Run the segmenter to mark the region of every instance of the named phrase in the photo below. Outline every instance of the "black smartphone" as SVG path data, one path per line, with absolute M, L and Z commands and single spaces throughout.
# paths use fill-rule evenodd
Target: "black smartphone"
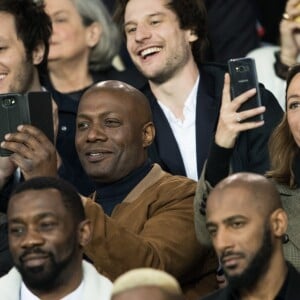
M 50 141 L 54 143 L 54 131 L 52 109 L 52 101 L 50 93 L 45 91 L 39 92 L 30 92 L 25 94 L 15 93 L 0 94 L 0 141 L 3 141 L 5 134 L 15 132 L 17 131 L 17 127 L 22 124 L 30 124 L 38 128 L 43 131 Z M 8 156 L 12 154 L 12 152 L 8 150 L 0 148 L 0 156 Z
M 238 111 L 242 111 L 247 110 L 261 106 L 261 98 L 255 63 L 254 59 L 250 58 L 237 58 L 228 60 L 228 68 L 230 76 L 230 82 L 231 98 L 233 99 L 243 93 L 252 88 L 256 88 L 256 93 L 253 97 L 249 98 L 246 102 L 242 104 Z M 259 114 L 259 115 L 243 120 L 244 122 L 255 121 L 263 121 L 263 114 Z

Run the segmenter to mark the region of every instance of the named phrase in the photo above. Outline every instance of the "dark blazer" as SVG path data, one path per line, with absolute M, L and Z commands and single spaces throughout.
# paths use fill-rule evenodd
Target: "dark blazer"
M 224 74 L 227 70 L 226 66 L 218 64 L 206 64 L 200 66 L 200 80 L 198 89 L 196 109 L 196 139 L 197 161 L 198 176 L 200 176 L 203 165 L 208 156 L 210 143 L 214 139 L 215 131 L 217 124 L 222 97 L 222 93 L 224 78 Z M 275 126 L 279 123 L 283 115 L 283 111 L 274 96 L 261 85 L 260 89 L 262 97 L 262 102 L 266 107 L 266 111 L 264 115 L 265 121 L 265 125 L 259 128 L 241 133 L 237 141 L 232 158 L 232 166 L 234 172 L 243 171 L 262 173 L 269 169 L 269 163 L 267 143 L 270 135 Z M 178 145 L 168 122 L 154 95 L 152 93 L 147 83 L 141 90 L 148 97 L 152 111 L 154 122 L 156 129 L 156 137 L 152 146 L 149 150 L 149 155 L 153 161 L 158 163 L 167 171 L 173 174 L 180 175 L 186 175 L 185 169 Z
M 283 292 L 282 290 L 279 292 L 281 297 L 282 294 L 284 294 L 284 298 L 282 299 L 291 300 L 298 300 L 300 296 L 300 274 L 292 265 L 288 264 L 288 276 L 285 283 L 284 284 L 284 289 L 286 288 L 287 289 Z M 201 298 L 201 300 L 239 300 L 240 298 L 233 295 L 232 291 L 229 286 L 219 290 L 205 297 Z

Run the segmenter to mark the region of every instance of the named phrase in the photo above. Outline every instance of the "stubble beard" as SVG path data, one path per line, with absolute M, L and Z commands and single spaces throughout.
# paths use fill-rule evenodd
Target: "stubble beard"
M 35 71 L 35 67 L 30 60 L 28 60 L 24 62 L 22 67 L 20 71 L 16 74 L 14 81 L 10 86 L 9 88 L 9 92 L 24 93 L 26 93 L 32 89 L 34 81 Z
M 158 85 L 158 84 L 162 84 L 168 81 L 172 78 L 176 77 L 176 76 L 184 67 L 188 62 L 189 58 L 188 49 L 183 50 L 182 48 L 181 53 L 176 53 L 170 57 L 167 58 L 165 63 L 161 66 L 151 73 L 147 73 L 147 71 L 143 71 L 142 67 L 136 65 L 137 69 L 151 82 Z

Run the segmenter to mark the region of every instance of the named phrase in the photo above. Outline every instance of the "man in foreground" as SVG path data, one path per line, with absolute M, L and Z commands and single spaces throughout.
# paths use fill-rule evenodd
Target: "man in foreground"
M 228 283 L 227 287 L 218 291 L 211 295 L 204 298 L 205 300 L 216 299 L 258 299 L 262 300 L 269 299 L 298 299 L 300 292 L 300 275 L 292 265 L 284 260 L 282 243 L 287 227 L 287 216 L 281 205 L 280 198 L 275 186 L 267 179 L 261 175 L 249 173 L 236 173 L 221 181 L 213 190 L 207 199 L 206 216 L 207 229 L 210 235 L 215 249 L 225 272 Z
M 93 233 L 91 241 L 85 248 L 85 253 L 93 262 L 99 272 L 106 275 L 112 280 L 130 269 L 141 267 L 150 267 L 164 270 L 176 277 L 185 291 L 194 290 L 197 285 L 200 295 L 204 295 L 213 289 L 216 283 L 214 274 L 217 263 L 215 257 L 211 257 L 211 249 L 203 247 L 196 240 L 193 217 L 193 200 L 196 186 L 196 182 L 185 177 L 175 176 L 165 172 L 156 164 L 150 162 L 147 155 L 147 150 L 153 141 L 155 133 L 148 101 L 142 93 L 127 84 L 117 81 L 105 81 L 94 85 L 85 92 L 79 104 L 77 119 L 76 146 L 80 160 L 85 171 L 94 182 L 97 189 L 92 198 L 85 198 L 85 211 L 93 226 Z
M 83 248 L 90 240 L 91 232 L 90 222 L 85 217 L 84 210 L 80 197 L 72 186 L 66 182 L 55 178 L 39 177 L 21 183 L 13 193 L 10 199 L 7 213 L 9 229 L 9 244 L 15 267 L 6 275 L 0 279 L 1 299 L 45 299 L 63 299 L 68 296 L 72 299 L 88 300 L 95 299 L 110 299 L 112 284 L 108 279 L 98 273 L 92 265 L 82 260 Z

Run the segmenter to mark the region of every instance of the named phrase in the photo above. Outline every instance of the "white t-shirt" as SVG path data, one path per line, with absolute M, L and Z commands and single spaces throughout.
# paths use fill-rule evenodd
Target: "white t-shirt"
M 80 285 L 77 287 L 78 288 L 66 296 L 61 299 L 62 300 L 82 300 L 83 296 L 83 292 L 84 282 L 83 280 Z M 39 298 L 32 293 L 22 281 L 21 290 L 21 295 L 20 300 L 40 300 L 40 298 Z

